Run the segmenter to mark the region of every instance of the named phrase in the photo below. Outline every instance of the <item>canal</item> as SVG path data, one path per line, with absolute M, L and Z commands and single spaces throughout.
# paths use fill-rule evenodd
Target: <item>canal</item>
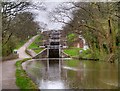
M 114 63 L 110 63 L 97 61 L 76 60 L 70 59 L 72 60 L 64 59 L 52 60 L 46 59 L 42 59 L 40 60 L 32 60 L 25 62 L 25 67 L 24 67 L 28 74 L 32 79 L 38 86 L 41 89 L 114 89 L 118 87 L 118 65 Z

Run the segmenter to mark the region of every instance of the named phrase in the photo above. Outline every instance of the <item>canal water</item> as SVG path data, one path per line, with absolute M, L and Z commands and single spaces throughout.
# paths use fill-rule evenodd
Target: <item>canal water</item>
M 118 87 L 118 65 L 113 63 L 102 62 L 98 61 L 94 61 L 78 60 L 65 60 L 67 59 L 51 60 L 48 59 L 44 60 L 31 60 L 25 63 L 25 69 L 30 77 L 31 77 L 33 81 L 37 84 L 40 89 L 114 89 Z

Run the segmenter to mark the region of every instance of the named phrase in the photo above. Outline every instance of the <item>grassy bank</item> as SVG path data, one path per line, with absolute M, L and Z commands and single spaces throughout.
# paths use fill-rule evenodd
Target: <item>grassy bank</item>
M 22 63 L 30 59 L 31 58 L 27 58 L 16 62 L 15 66 L 16 64 L 16 85 L 23 91 L 27 91 L 24 89 L 33 89 L 38 90 L 38 88 L 36 84 L 30 79 L 25 71 L 22 67 Z
M 38 53 L 43 50 L 43 48 L 39 48 L 39 43 L 42 42 L 41 38 L 43 37 L 40 36 L 36 37 L 35 41 L 27 48 L 34 50 L 37 54 Z
M 78 48 L 72 47 L 70 48 L 68 48 L 64 50 L 65 53 L 72 57 L 86 58 L 93 58 L 93 57 L 89 49 L 85 50 L 81 49 L 83 48 Z M 82 50 L 81 54 L 80 51 L 80 50 Z
M 83 49 L 82 48 L 78 48 L 72 47 L 70 48 L 68 48 L 64 50 L 65 53 L 72 57 L 77 56 L 79 56 L 79 51 Z

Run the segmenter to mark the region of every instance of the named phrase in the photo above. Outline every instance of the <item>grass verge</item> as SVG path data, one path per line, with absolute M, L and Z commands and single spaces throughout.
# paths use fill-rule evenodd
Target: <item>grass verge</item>
M 77 56 L 79 56 L 79 51 L 83 49 L 82 48 L 78 48 L 70 47 L 72 48 L 68 48 L 64 50 L 65 53 L 72 57 Z
M 94 58 L 92 54 L 91 53 L 90 49 L 84 50 L 82 48 L 78 48 L 70 47 L 72 48 L 68 48 L 64 50 L 65 53 L 72 57 L 85 58 L 89 58 L 87 59 L 91 58 Z M 82 50 L 81 54 L 80 51 L 80 50 Z
M 22 63 L 28 60 L 30 60 L 30 58 L 28 58 L 21 60 L 17 61 L 15 65 L 16 65 L 16 84 L 22 91 L 26 91 L 26 89 L 31 89 L 33 91 L 38 91 L 38 88 L 36 84 L 30 79 L 25 71 L 22 67 Z
M 43 48 L 39 48 L 39 42 L 41 42 L 41 36 L 38 36 L 35 40 L 28 48 L 28 49 L 32 49 L 32 50 L 36 52 L 34 53 L 38 53 L 43 50 Z

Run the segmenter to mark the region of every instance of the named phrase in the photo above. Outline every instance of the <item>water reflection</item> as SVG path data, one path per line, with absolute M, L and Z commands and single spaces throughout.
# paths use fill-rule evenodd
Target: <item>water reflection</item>
M 44 65 L 45 65 L 41 75 L 42 76 L 40 81 L 39 79 L 39 85 L 40 89 L 65 89 L 66 87 L 64 83 L 65 83 L 64 80 L 62 80 L 61 76 L 62 78 L 61 74 L 62 76 L 61 71 L 61 61 L 57 60 L 49 60 L 51 61 L 48 60 L 46 61 L 44 61 Z
M 49 60 L 44 60 L 36 61 L 34 60 L 27 63 L 26 64 L 26 70 L 31 78 L 37 83 L 40 89 L 91 89 L 89 88 L 96 89 L 108 89 L 117 88 L 118 82 L 118 69 L 117 64 L 114 64 L 102 62 L 87 61 L 71 60 L 61 60 L 63 59 L 55 60 L 51 60 L 47 59 Z

